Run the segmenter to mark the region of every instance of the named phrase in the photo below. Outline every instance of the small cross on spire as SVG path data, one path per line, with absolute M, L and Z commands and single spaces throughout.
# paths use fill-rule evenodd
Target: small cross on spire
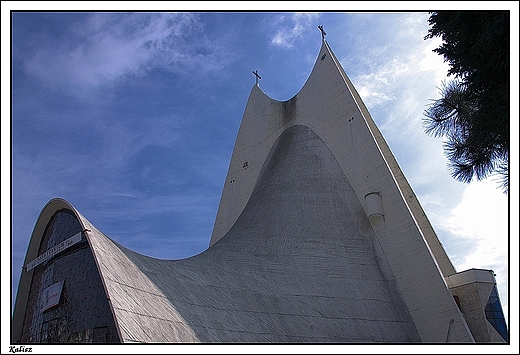
M 322 25 L 318 25 L 319 30 L 321 31 L 322 39 L 324 40 L 326 33 L 324 30 Z
M 256 70 L 252 72 L 256 77 L 256 85 L 258 85 L 258 80 L 261 79 L 261 78 L 258 73 L 258 70 Z

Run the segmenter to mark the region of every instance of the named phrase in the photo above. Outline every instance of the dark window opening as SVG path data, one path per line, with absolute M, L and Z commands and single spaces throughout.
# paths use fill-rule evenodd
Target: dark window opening
M 39 265 L 35 267 L 28 300 L 20 342 L 25 343 L 90 343 L 94 342 L 115 343 L 120 342 L 110 306 L 94 259 L 86 238 L 83 236 L 81 241 Z M 39 255 L 74 235 L 82 231 L 81 226 L 74 214 L 67 210 L 60 210 L 52 217 L 44 233 L 40 246 Z M 51 297 L 58 297 L 49 291 L 46 295 L 45 290 L 54 289 L 53 285 L 64 282 L 56 305 Z
M 508 330 L 498 294 L 497 287 L 495 285 L 488 300 L 488 302 L 485 308 L 485 316 L 488 321 L 497 331 L 503 338 L 507 342 L 509 342 Z

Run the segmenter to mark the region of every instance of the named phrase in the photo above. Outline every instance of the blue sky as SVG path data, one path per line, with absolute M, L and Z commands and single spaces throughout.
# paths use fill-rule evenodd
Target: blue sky
M 102 232 L 127 247 L 141 253 L 163 259 L 185 258 L 204 251 L 208 246 L 233 146 L 249 93 L 256 80 L 251 71 L 259 70 L 261 89 L 273 99 L 288 100 L 297 93 L 309 75 L 320 47 L 321 36 L 317 26 L 324 25 L 327 40 L 370 111 L 416 194 L 456 269 L 485 268 L 495 271 L 504 310 L 508 313 L 508 299 L 509 277 L 517 279 L 517 238 L 511 241 L 511 256 L 508 249 L 509 198 L 500 192 L 494 179 L 466 184 L 453 180 L 448 173 L 440 139 L 427 136 L 421 126 L 422 112 L 431 99 L 439 98 L 438 88 L 446 77 L 448 66 L 431 50 L 440 45 L 440 39 L 424 40 L 428 27 L 428 12 L 382 13 L 189 12 L 185 13 L 123 13 L 60 12 L 56 13 L 14 13 L 12 19 L 12 114 L 9 128 L 6 91 L 2 91 L 2 236 L 12 235 L 10 249 L 7 238 L 2 238 L 2 265 L 5 272 L 7 253 L 11 249 L 12 298 L 16 295 L 22 265 L 32 231 L 41 210 L 51 198 L 65 198 Z M 518 236 L 517 221 L 511 220 L 511 234 Z M 511 196 L 512 211 L 517 211 L 517 196 Z M 5 150 L 11 150 L 11 167 Z M 11 168 L 10 183 L 4 178 Z M 3 30 L 5 14 L 2 8 Z

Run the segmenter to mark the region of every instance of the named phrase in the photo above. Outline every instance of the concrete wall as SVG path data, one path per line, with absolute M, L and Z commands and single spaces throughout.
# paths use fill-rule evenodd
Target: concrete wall
M 223 342 L 420 342 L 419 337 L 389 266 L 378 244 L 362 207 L 337 162 L 321 139 L 306 126 L 296 125 L 284 132 L 273 146 L 265 163 L 260 168 L 259 179 L 243 212 L 226 235 L 202 254 L 184 260 L 162 261 L 142 256 L 123 248 L 118 251 L 103 241 L 103 248 L 95 248 L 110 280 L 117 279 L 109 289 L 122 328 L 131 328 L 139 317 L 141 324 L 155 324 L 159 318 L 176 320 L 192 337 L 181 341 Z M 145 294 L 148 300 L 140 307 L 130 303 Z M 178 331 L 172 331 L 167 341 L 178 341 Z M 125 292 L 132 296 L 128 301 Z

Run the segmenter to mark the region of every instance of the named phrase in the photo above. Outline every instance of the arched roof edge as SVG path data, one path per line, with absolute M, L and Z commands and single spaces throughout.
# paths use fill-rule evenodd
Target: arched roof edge
M 74 207 L 66 200 L 62 198 L 53 198 L 43 207 L 39 215 L 31 236 L 22 268 L 16 299 L 16 304 L 14 310 L 11 335 L 13 342 L 19 342 L 21 335 L 23 325 L 23 321 L 26 309 L 34 269 L 27 272 L 25 270 L 27 263 L 34 259 L 38 256 L 38 252 L 45 230 L 53 215 L 58 211 L 62 209 L 70 210 L 76 217 L 83 229 L 85 229 L 84 219 Z
M 259 89 L 261 93 L 274 102 L 278 103 L 282 103 L 290 101 L 300 94 L 306 86 L 308 84 L 309 80 L 311 77 L 318 62 L 320 53 L 322 53 L 323 49 L 326 49 L 329 54 L 331 53 L 331 50 L 325 40 L 322 40 L 322 43 L 318 52 L 318 54 L 315 61 L 313 66 L 307 78 L 301 88 L 290 98 L 286 100 L 278 100 L 272 97 L 264 91 L 263 90 L 259 85 L 255 84 L 254 83 L 252 91 L 255 87 Z

